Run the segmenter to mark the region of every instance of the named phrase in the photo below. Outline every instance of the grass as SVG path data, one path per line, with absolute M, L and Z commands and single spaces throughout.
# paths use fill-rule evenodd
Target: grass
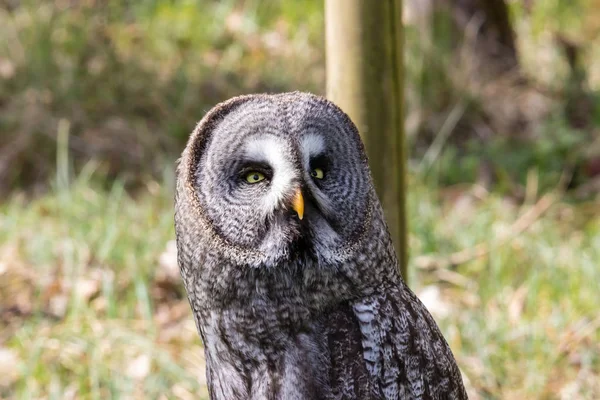
M 181 287 L 159 272 L 159 258 L 173 234 L 171 196 L 154 182 L 135 200 L 117 182 L 108 193 L 92 186 L 83 173 L 70 187 L 56 188 L 52 194 L 29 203 L 18 197 L 2 207 L 0 229 L 2 280 L 0 295 L 2 306 L 2 346 L 11 350 L 18 358 L 17 380 L 0 392 L 18 398 L 92 398 L 155 397 L 166 392 L 185 397 L 185 393 L 201 392 L 198 369 L 202 368 L 201 350 Z M 182 304 L 186 306 L 184 316 L 175 313 Z
M 72 182 L 58 185 L 48 194 L 31 201 L 15 193 L 0 209 L 0 398 L 193 398 L 205 396 L 202 349 L 177 272 L 170 243 L 174 236 L 172 218 L 172 179 L 161 184 L 151 181 L 136 193 L 127 193 L 117 181 L 109 191 L 95 181 L 92 163 Z M 525 230 L 500 246 L 493 246 L 521 215 L 535 205 L 535 193 L 526 205 L 516 205 L 505 198 L 472 185 L 440 189 L 413 176 L 409 201 L 412 285 L 427 303 L 452 347 L 468 383 L 472 398 L 597 398 L 600 394 L 600 338 L 597 285 L 600 280 L 600 208 L 597 203 L 571 204 L 558 200 Z M 453 268 L 429 269 L 418 268 L 424 256 L 443 256 L 484 243 L 492 249 L 488 256 L 473 259 Z
M 557 201 L 549 209 L 546 215 L 535 221 L 524 231 L 503 245 L 495 246 L 514 226 L 514 220 L 535 205 L 516 206 L 503 197 L 482 191 L 475 186 L 457 194 L 450 191 L 448 200 L 441 194 L 424 187 L 414 189 L 411 204 L 411 219 L 413 261 L 418 263 L 420 254 L 433 253 L 450 254 L 458 250 L 472 248 L 482 243 L 492 249 L 486 257 L 477 258 L 458 266 L 449 275 L 446 270 L 418 274 L 414 286 L 445 280 L 440 289 L 443 308 L 448 308 L 439 320 L 465 374 L 480 398 L 597 398 L 600 394 L 597 382 L 600 371 L 600 315 L 597 310 L 598 296 L 594 283 L 600 278 L 598 263 L 600 259 L 600 215 L 597 204 L 575 205 Z

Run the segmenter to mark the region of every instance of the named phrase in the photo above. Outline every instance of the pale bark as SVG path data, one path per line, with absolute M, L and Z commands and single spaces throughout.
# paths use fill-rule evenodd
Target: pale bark
M 377 192 L 382 202 L 388 224 L 398 256 L 402 275 L 407 280 L 407 236 L 405 188 L 405 163 L 406 155 L 403 124 L 403 63 L 402 0 L 325 0 L 326 28 L 327 96 L 347 113 L 357 126 L 365 145 Z

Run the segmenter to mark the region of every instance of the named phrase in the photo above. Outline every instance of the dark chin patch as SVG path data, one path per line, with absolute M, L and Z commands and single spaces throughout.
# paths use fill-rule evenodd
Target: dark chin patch
M 297 216 L 288 211 L 284 211 L 275 215 L 267 224 L 267 229 L 271 229 L 277 224 L 281 229 L 282 235 L 278 238 L 283 244 L 280 261 L 300 266 L 314 264 L 317 260 L 316 250 L 314 244 L 314 238 L 307 220 L 299 220 Z
M 313 239 L 312 235 L 307 227 L 302 225 L 299 232 L 298 236 L 290 243 L 289 248 L 290 261 L 296 262 L 300 265 L 310 264 L 315 262 L 317 258 L 313 243 Z

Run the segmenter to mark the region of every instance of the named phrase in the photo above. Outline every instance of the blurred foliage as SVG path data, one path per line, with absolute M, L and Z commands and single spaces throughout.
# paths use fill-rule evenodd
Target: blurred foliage
M 9 38 L 0 42 L 0 179 L 2 188 L 29 182 L 43 182 L 53 169 L 58 121 L 64 119 L 70 122 L 70 148 L 77 163 L 90 159 L 102 160 L 105 173 L 113 176 L 155 174 L 161 171 L 166 159 L 172 160 L 203 113 L 218 102 L 235 95 L 251 92 L 293 90 L 298 89 L 318 91 L 323 82 L 321 31 L 323 23 L 319 1 L 294 2 L 226 1 L 196 1 L 99 2 L 91 1 L 23 1 L 16 8 L 0 10 L 0 37 Z
M 435 6 L 436 2 L 409 1 L 406 29 L 407 134 L 412 152 L 411 159 L 419 172 L 424 172 L 435 182 L 443 185 L 477 181 L 491 188 L 519 196 L 523 192 L 527 173 L 534 168 L 540 175 L 540 188 L 547 189 L 555 187 L 562 176 L 571 189 L 600 179 L 596 166 L 600 160 L 600 104 L 597 92 L 600 87 L 600 55 L 594 52 L 600 25 L 600 2 L 593 0 L 520 1 L 509 2 L 513 25 L 516 35 L 519 59 L 518 70 L 499 76 L 490 61 L 481 58 L 474 46 L 478 33 L 476 20 L 466 26 L 458 25 L 452 8 Z M 445 5 L 459 2 L 440 2 Z

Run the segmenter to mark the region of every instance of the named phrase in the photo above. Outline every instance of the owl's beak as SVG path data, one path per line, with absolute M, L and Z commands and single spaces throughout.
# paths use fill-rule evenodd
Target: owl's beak
M 301 189 L 299 187 L 295 192 L 293 200 L 292 205 L 293 210 L 297 213 L 299 219 L 301 220 L 303 219 L 304 209 L 304 200 Z

